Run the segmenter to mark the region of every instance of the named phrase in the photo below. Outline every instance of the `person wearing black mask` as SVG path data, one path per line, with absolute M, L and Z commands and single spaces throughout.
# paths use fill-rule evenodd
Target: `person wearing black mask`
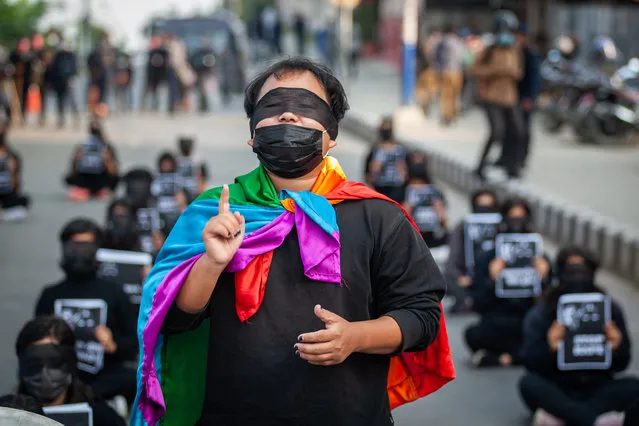
M 483 256 L 476 260 L 475 264 L 470 292 L 473 302 L 473 308 L 480 316 L 480 322 L 465 329 L 465 342 L 473 354 L 472 361 L 476 367 L 493 366 L 507 367 L 519 363 L 519 353 L 522 337 L 522 325 L 525 314 L 535 304 L 535 298 L 500 298 L 496 295 L 495 282 L 506 265 L 504 260 L 496 257 L 496 251 L 494 247 L 490 250 L 485 251 Z M 503 222 L 498 226 L 498 234 L 510 234 L 533 233 L 532 217 L 529 205 L 525 200 L 518 198 L 511 198 L 504 203 L 502 209 Z M 550 263 L 544 256 L 534 257 L 533 265 L 542 282 L 542 287 L 547 287 L 551 276 Z
M 122 178 L 125 188 L 125 193 L 124 197 L 135 213 L 138 209 L 149 207 L 153 197 L 151 193 L 151 186 L 154 178 L 152 172 L 145 168 L 134 168 L 126 173 Z
M 68 198 L 73 201 L 86 201 L 93 197 L 104 199 L 110 198 L 119 181 L 117 157 L 111 144 L 107 142 L 100 120 L 94 117 L 90 122 L 88 138 L 74 151 L 70 174 L 64 179 L 69 188 Z
M 444 274 L 448 284 L 447 291 L 447 295 L 454 298 L 453 312 L 469 312 L 472 308 L 472 298 L 469 293 L 469 289 L 472 284 L 472 271 L 467 267 L 466 250 L 466 238 L 465 221 L 461 220 L 455 227 L 449 238 L 449 242 L 450 252 L 444 270 Z M 500 213 L 500 208 L 497 196 L 494 191 L 487 189 L 481 189 L 471 194 L 471 214 L 483 214 Z
M 93 390 L 78 378 L 77 361 L 75 350 L 76 339 L 70 326 L 62 319 L 50 316 L 42 316 L 29 321 L 19 333 L 15 346 L 16 353 L 19 363 L 19 384 L 17 394 L 9 397 L 2 397 L 3 401 L 26 404 L 23 409 L 42 414 L 42 408 L 69 404 L 88 403 L 93 411 L 93 425 L 98 426 L 124 426 L 125 422 L 104 400 L 94 394 Z
M 14 221 L 26 219 L 27 213 L 27 209 L 30 203 L 29 197 L 25 195 L 21 192 L 21 160 L 18 154 L 7 146 L 7 137 L 9 118 L 2 109 L 0 111 L 0 215 L 0 219 L 7 221 Z
M 606 293 L 595 282 L 595 275 L 599 265 L 593 255 L 579 247 L 565 247 L 557 254 L 556 267 L 558 285 L 547 292 L 542 302 L 529 311 L 525 318 L 521 359 L 527 371 L 519 382 L 519 391 L 525 403 L 534 413 L 534 425 L 623 426 L 623 413 L 639 396 L 639 379 L 632 377 L 618 378 L 614 376 L 627 368 L 631 357 L 631 344 L 623 312 L 614 299 L 611 304 L 611 320 L 603 330 L 613 350 L 612 363 L 608 370 L 591 370 L 559 371 L 557 363 L 557 349 L 565 334 L 565 326 L 557 322 L 557 302 L 562 295 L 577 293 Z
M 106 222 L 104 248 L 116 250 L 137 251 L 139 246 L 139 237 L 136 227 L 136 221 L 131 207 L 125 199 L 117 199 L 112 202 L 108 208 Z
M 95 374 L 81 371 L 78 376 L 84 383 L 91 385 L 96 393 L 106 399 L 121 395 L 132 401 L 135 393 L 135 368 L 128 367 L 127 362 L 135 359 L 137 355 L 136 323 L 135 316 L 127 297 L 120 287 L 97 277 L 98 263 L 95 255 L 102 242 L 102 233 L 97 224 L 87 219 L 74 219 L 64 226 L 60 234 L 63 255 L 61 265 L 66 277 L 60 282 L 44 288 L 36 304 L 35 315 L 52 315 L 55 311 L 54 306 L 58 300 L 78 299 L 103 301 L 107 306 L 106 324 L 95 327 L 93 338 L 103 347 L 104 353 L 103 369 Z
M 176 159 L 177 163 L 177 172 L 182 180 L 182 186 L 193 196 L 197 196 L 206 190 L 206 185 L 208 177 L 208 169 L 205 163 L 197 159 L 194 155 L 195 140 L 190 137 L 180 137 L 178 140 L 178 147 L 179 155 Z
M 402 145 L 398 144 L 393 135 L 393 121 L 392 117 L 387 117 L 382 120 L 379 130 L 379 138 L 378 142 L 372 149 L 367 158 L 365 174 L 367 183 L 372 186 L 375 190 L 397 202 L 402 203 L 404 200 L 405 187 L 408 176 L 408 155 L 405 149 Z

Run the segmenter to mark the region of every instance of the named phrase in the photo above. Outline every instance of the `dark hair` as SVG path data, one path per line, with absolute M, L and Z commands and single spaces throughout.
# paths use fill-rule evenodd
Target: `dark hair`
M 311 72 L 316 78 L 325 90 L 333 116 L 339 123 L 344 117 L 346 112 L 349 108 L 347 97 L 344 88 L 341 83 L 333 74 L 330 69 L 323 65 L 306 58 L 300 57 L 295 57 L 282 60 L 275 63 L 257 75 L 247 86 L 245 92 L 244 108 L 246 113 L 249 118 L 253 115 L 258 99 L 261 90 L 267 80 L 273 75 L 276 79 L 281 79 L 288 74 L 292 72 Z
M 568 246 L 563 248 L 557 253 L 556 260 L 556 271 L 558 276 L 562 274 L 568 258 L 573 256 L 577 256 L 583 258 L 587 267 L 588 267 L 594 274 L 600 265 L 598 260 L 594 254 L 587 249 L 577 246 Z
M 152 182 L 154 178 L 152 173 L 148 169 L 144 168 L 135 168 L 127 172 L 123 179 L 127 182 L 131 180 L 147 180 L 148 182 Z
M 110 219 L 113 215 L 113 211 L 118 207 L 123 207 L 127 209 L 128 209 L 130 213 L 132 209 L 130 204 L 126 199 L 122 198 L 118 198 L 118 199 L 113 200 L 109 205 L 107 209 L 107 219 Z
M 101 245 L 103 238 L 103 234 L 101 228 L 95 222 L 90 219 L 84 218 L 78 218 L 70 221 L 63 227 L 59 235 L 59 238 L 62 243 L 68 242 L 74 235 L 84 233 L 91 233 L 95 236 L 96 244 Z
M 387 115 L 382 117 L 380 121 L 379 128 L 385 128 L 390 127 L 391 131 L 393 129 L 394 125 L 394 119 L 392 115 Z
M 499 205 L 499 201 L 496 192 L 491 189 L 485 188 L 476 191 L 471 194 L 471 206 L 475 206 L 479 198 L 484 195 L 488 195 L 492 197 L 497 205 Z
M 23 352 L 26 349 L 34 343 L 45 338 L 50 337 L 55 338 L 60 346 L 75 347 L 76 338 L 71 328 L 66 321 L 58 317 L 52 316 L 41 316 L 33 319 L 26 323 L 20 331 L 16 340 L 15 347 L 16 355 L 19 357 Z
M 0 397 L 0 407 L 2 407 L 14 409 L 32 413 L 44 416 L 42 405 L 34 398 L 28 395 L 22 394 L 14 394 L 10 395 L 7 395 Z
M 177 167 L 177 162 L 174 155 L 167 151 L 162 153 L 161 153 L 159 157 L 158 158 L 157 165 L 158 169 L 160 168 L 161 164 L 165 161 L 170 161 L 172 162 L 174 167 Z
M 502 205 L 501 211 L 504 218 L 504 220 L 507 216 L 509 211 L 513 208 L 517 206 L 521 206 L 525 209 L 527 217 L 532 221 L 532 212 L 529 204 L 527 200 L 523 198 L 519 197 L 511 197 L 506 200 Z

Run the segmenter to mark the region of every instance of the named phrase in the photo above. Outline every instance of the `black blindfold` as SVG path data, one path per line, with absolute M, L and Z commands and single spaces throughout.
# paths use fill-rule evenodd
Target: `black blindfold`
M 278 88 L 270 91 L 262 97 L 255 107 L 253 114 L 250 120 L 251 137 L 253 137 L 256 126 L 260 121 L 289 112 L 308 118 L 313 119 L 324 126 L 332 140 L 336 139 L 338 135 L 338 123 L 332 112 L 330 106 L 322 99 L 312 92 L 305 89 L 297 88 Z

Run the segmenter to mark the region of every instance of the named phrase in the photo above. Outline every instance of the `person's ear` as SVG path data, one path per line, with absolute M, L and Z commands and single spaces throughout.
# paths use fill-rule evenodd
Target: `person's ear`
M 328 148 L 331 149 L 335 148 L 337 146 L 337 142 L 332 139 L 329 140 Z
M 252 138 L 247 141 L 248 146 L 253 147 L 253 138 Z

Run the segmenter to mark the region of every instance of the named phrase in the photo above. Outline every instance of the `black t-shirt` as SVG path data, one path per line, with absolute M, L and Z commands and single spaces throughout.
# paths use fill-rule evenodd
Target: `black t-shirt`
M 295 356 L 293 347 L 299 334 L 323 329 L 324 325 L 313 313 L 314 304 L 318 304 L 350 321 L 365 321 L 388 315 L 397 321 L 403 333 L 402 351 L 424 350 L 435 338 L 439 327 L 439 302 L 444 295 L 445 283 L 424 241 L 397 207 L 383 200 L 345 201 L 335 206 L 341 237 L 341 266 L 343 285 L 316 282 L 305 277 L 300 257 L 298 237 L 295 228 L 274 253 L 262 305 L 254 317 L 242 324 L 236 315 L 234 275 L 222 274 L 208 306 L 201 314 L 186 314 L 174 304 L 164 324 L 164 334 L 177 333 L 194 328 L 207 316 L 211 319 L 206 393 L 202 418 L 198 424 L 222 426 L 253 424 L 257 426 L 274 425 L 359 425 L 384 426 L 392 424 L 387 391 L 387 379 L 390 356 L 354 353 L 340 365 L 325 367 L 314 366 Z
M 106 301 L 107 309 L 106 326 L 113 332 L 113 339 L 118 348 L 116 354 L 104 354 L 104 370 L 121 362 L 136 359 L 138 348 L 136 333 L 136 323 L 135 312 L 131 306 L 126 295 L 120 286 L 101 279 L 96 278 L 85 282 L 76 282 L 69 280 L 65 280 L 57 284 L 46 287 L 42 292 L 36 305 L 35 316 L 54 315 L 55 301 L 59 299 L 96 299 Z

